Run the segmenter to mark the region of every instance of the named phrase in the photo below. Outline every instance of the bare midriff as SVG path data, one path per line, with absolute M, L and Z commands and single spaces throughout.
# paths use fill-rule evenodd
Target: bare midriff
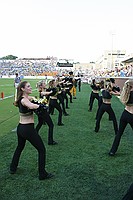
M 57 97 L 55 96 L 50 96 L 50 99 L 57 99 Z
M 34 115 L 32 114 L 33 115 L 25 116 L 20 116 L 20 120 L 19 123 L 24 124 L 34 123 Z
M 111 104 L 111 99 L 107 99 L 103 98 L 103 103 L 110 104 Z
M 94 94 L 95 93 L 99 93 L 99 90 L 92 90 Z
M 126 105 L 125 110 L 126 110 L 130 113 L 133 114 L 133 105 Z

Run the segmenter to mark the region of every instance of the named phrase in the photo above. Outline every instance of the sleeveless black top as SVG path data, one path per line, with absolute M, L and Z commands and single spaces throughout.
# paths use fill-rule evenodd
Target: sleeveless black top
M 18 103 L 19 111 L 22 117 L 23 116 L 29 116 L 33 114 L 33 111 L 28 108 L 25 106 L 23 106 L 21 102 L 22 98 L 25 98 L 23 97 L 22 96 Z
M 126 105 L 131 104 L 129 105 L 133 105 L 133 91 L 131 91 L 130 94 L 128 101 L 126 104 Z
M 112 96 L 109 92 L 108 90 L 102 90 L 102 98 L 109 99 L 113 98 L 112 97 Z
M 47 91 L 51 91 L 52 89 L 52 94 L 51 92 L 50 96 L 57 96 L 58 90 L 58 88 L 56 87 L 51 88 L 53 87 L 51 87 L 46 90 Z
M 100 90 L 100 87 L 94 84 L 92 84 L 91 87 L 93 90 Z

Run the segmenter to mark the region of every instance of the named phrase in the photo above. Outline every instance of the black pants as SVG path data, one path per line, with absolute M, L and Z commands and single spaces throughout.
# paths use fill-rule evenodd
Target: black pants
M 115 137 L 111 150 L 111 152 L 115 153 L 117 150 L 120 142 L 121 136 L 122 136 L 125 129 L 127 125 L 127 124 L 131 124 L 130 125 L 132 128 L 133 130 L 133 114 L 129 113 L 128 111 L 124 110 L 121 116 L 119 126 L 119 130 L 116 136 Z
M 97 118 L 96 123 L 95 131 L 98 132 L 100 128 L 100 122 L 102 117 L 105 112 L 107 112 L 112 120 L 113 121 L 114 131 L 115 129 L 115 134 L 117 134 L 118 130 L 118 126 L 115 114 L 111 106 L 111 104 L 102 103 L 102 105 L 100 107 Z
M 51 114 L 51 112 L 55 107 L 57 109 L 59 113 L 58 118 L 58 124 L 61 124 L 62 122 L 62 110 L 58 102 L 57 103 L 57 99 L 50 99 L 49 102 L 49 114 Z
M 68 94 L 70 98 L 70 103 L 72 103 L 72 95 L 69 89 L 68 91 L 67 89 L 66 94 Z
M 66 102 L 66 108 L 68 108 L 68 97 L 66 91 L 63 91 L 62 96 L 63 94 L 63 97 Z
M 100 109 L 100 107 L 102 104 L 103 103 L 102 96 L 99 96 L 98 105 L 98 107 L 96 115 L 96 119 L 97 119 L 98 113 Z
M 32 124 L 18 124 L 17 131 L 18 140 L 18 144 L 13 156 L 12 161 L 10 167 L 11 170 L 15 171 L 17 168 L 19 161 L 20 156 L 25 146 L 27 140 L 37 149 L 38 153 L 38 166 L 39 176 L 45 176 L 47 172 L 45 170 L 46 152 L 46 150 L 42 140 L 40 136 L 39 136 L 34 128 L 34 124 L 30 123 Z
M 66 114 L 65 105 L 64 101 L 64 97 L 63 94 L 58 94 L 57 97 L 59 101 L 59 102 L 62 107 L 63 114 Z
M 79 93 L 81 90 L 81 84 L 79 82 L 78 87 Z
M 99 94 L 98 93 L 94 93 L 92 90 L 90 97 L 89 105 L 89 109 L 91 112 L 93 105 L 94 101 L 96 98 L 99 102 Z
M 44 122 L 46 122 L 46 123 L 48 126 L 49 127 L 48 132 L 48 143 L 53 143 L 53 131 L 54 125 L 52 120 L 47 110 L 43 113 L 43 116 L 41 115 L 38 116 L 38 124 L 36 125 L 36 129 L 37 133 L 38 133 L 40 129 Z

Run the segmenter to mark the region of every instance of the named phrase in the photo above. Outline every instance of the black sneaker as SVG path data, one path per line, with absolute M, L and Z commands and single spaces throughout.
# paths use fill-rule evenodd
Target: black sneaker
M 97 131 L 99 131 L 96 127 L 94 131 L 97 133 L 99 132 Z
M 109 156 L 114 156 L 116 154 L 110 151 L 109 154 Z
M 66 109 L 71 109 L 68 107 L 66 107 Z
M 15 174 L 16 172 L 16 170 L 11 170 L 10 168 L 9 173 L 11 174 Z
M 69 116 L 69 114 L 67 113 L 62 114 L 65 116 Z
M 48 173 L 44 176 L 39 176 L 39 180 L 43 180 L 52 178 L 54 175 L 50 173 Z
M 64 126 L 64 124 L 62 123 L 58 123 L 58 126 Z
M 48 143 L 48 145 L 54 145 L 59 144 L 55 141 L 51 142 L 53 143 Z

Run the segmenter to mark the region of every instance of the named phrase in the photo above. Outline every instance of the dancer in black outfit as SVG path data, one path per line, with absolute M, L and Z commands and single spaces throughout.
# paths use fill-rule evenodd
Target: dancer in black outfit
M 121 138 L 121 136 L 122 136 L 127 125 L 128 123 L 131 127 L 133 131 L 133 79 L 129 80 L 127 80 L 124 85 L 120 98 L 120 100 L 121 100 L 124 105 L 125 103 L 125 108 L 121 116 L 119 126 L 119 130 L 116 136 L 115 137 L 112 147 L 109 153 L 110 156 L 114 156 L 118 148 Z
M 19 125 L 18 123 L 17 130 L 18 144 L 13 156 L 12 161 L 10 165 L 10 173 L 12 174 L 16 173 L 20 157 L 21 154 L 25 146 L 27 140 L 37 149 L 38 153 L 38 166 L 39 176 L 39 180 L 43 180 L 49 178 L 50 178 L 54 175 L 48 173 L 45 169 L 46 155 L 46 151 L 45 147 L 41 138 L 37 133 L 34 127 L 34 119 L 33 110 L 39 111 L 40 113 L 41 109 L 43 113 L 44 106 L 42 104 L 38 105 L 33 103 L 31 103 L 30 99 L 33 98 L 28 95 L 32 93 L 32 89 L 30 85 L 31 84 L 26 81 L 24 81 L 20 83 L 17 89 L 17 99 L 15 103 L 15 105 L 19 108 L 20 118 Z
M 70 77 L 65 77 L 65 81 L 64 84 L 65 88 L 65 92 L 66 96 L 65 95 L 66 99 L 66 108 L 68 108 L 68 100 L 67 95 L 69 95 L 70 99 L 70 103 L 74 103 L 72 101 L 72 96 L 71 92 L 70 92 L 73 86 L 73 83 L 70 81 L 72 81 Z
M 65 104 L 65 108 L 68 109 L 69 109 L 68 102 L 67 89 L 70 89 L 65 87 L 67 86 L 64 84 L 63 83 L 62 95 L 66 103 Z
M 90 85 L 92 89 L 92 91 L 90 97 L 89 103 L 89 107 L 88 111 L 90 111 L 91 113 L 93 105 L 95 99 L 97 99 L 99 104 L 99 95 L 100 88 L 99 84 L 96 83 L 95 79 L 94 78 L 92 81 L 92 84 Z
M 52 89 L 52 93 L 50 94 L 49 103 L 49 113 L 50 115 L 52 111 L 53 113 L 53 109 L 56 108 L 58 111 L 59 112 L 58 117 L 58 124 L 57 122 L 58 126 L 63 126 L 64 124 L 62 122 L 62 111 L 61 107 L 58 102 L 57 99 L 58 91 L 58 87 L 57 89 L 55 80 L 51 80 L 49 83 L 49 89 L 48 87 L 47 91 L 51 91 Z
M 96 115 L 96 120 L 98 115 L 98 114 L 100 107 L 101 106 L 103 102 L 102 98 L 102 94 L 101 93 L 104 88 L 104 81 L 102 79 L 99 84 L 100 89 L 100 93 L 98 103 L 98 107 Z
M 110 118 L 112 119 L 114 127 L 115 133 L 116 135 L 118 131 L 118 127 L 116 117 L 114 112 L 111 106 L 111 102 L 112 94 L 116 95 L 120 95 L 120 93 L 118 92 L 113 92 L 112 89 L 110 82 L 105 82 L 104 86 L 106 87 L 102 90 L 102 100 L 103 102 L 101 106 L 100 107 L 97 117 L 95 129 L 95 132 L 98 132 L 100 128 L 100 122 L 104 113 L 106 112 L 108 113 Z
M 113 92 L 120 92 L 120 87 L 116 86 L 115 83 L 115 79 L 113 78 L 109 78 L 105 79 L 106 82 L 110 82 L 112 89 Z M 96 120 L 98 115 L 98 114 L 100 107 L 101 106 L 103 102 L 102 99 L 102 95 L 99 95 L 99 99 L 98 108 L 96 116 Z M 104 82 L 102 79 L 99 84 L 100 88 L 101 93 L 104 88 Z M 112 121 L 113 120 L 109 114 L 109 120 Z
M 63 91 L 63 84 L 65 80 L 61 81 L 59 77 L 57 81 L 56 80 L 56 85 L 58 86 L 56 86 L 58 89 L 57 99 L 59 100 L 59 104 L 61 105 L 63 113 L 64 116 L 68 116 L 69 115 L 66 111 L 64 100 L 65 91 Z
M 36 128 L 37 134 L 44 123 L 46 123 L 47 124 L 49 128 L 48 129 L 48 145 L 54 145 L 58 143 L 54 141 L 53 137 L 53 133 L 54 125 L 52 120 L 48 111 L 48 109 L 45 109 L 42 115 L 42 113 L 40 114 L 38 114 L 38 125 L 37 123 Z M 52 93 L 52 89 L 49 93 L 48 90 L 46 93 L 46 85 L 44 81 L 42 81 L 38 83 L 39 96 L 41 100 L 42 98 L 42 102 L 46 103 L 45 104 L 45 106 L 48 102 L 45 96 L 47 96 L 51 94 Z

